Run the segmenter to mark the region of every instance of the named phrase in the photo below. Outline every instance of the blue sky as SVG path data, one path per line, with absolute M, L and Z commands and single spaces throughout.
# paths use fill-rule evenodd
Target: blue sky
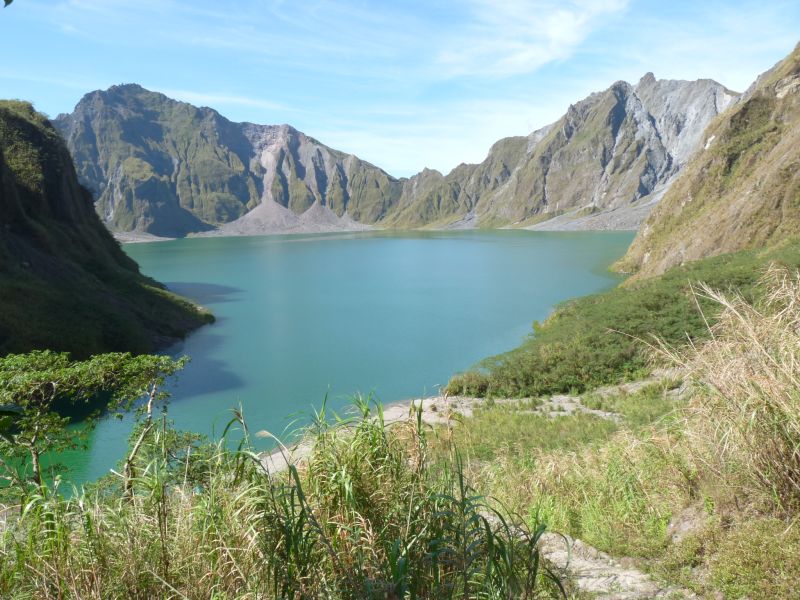
M 680 79 L 713 78 L 740 92 L 757 76 L 789 52 L 800 39 L 800 3 L 796 0 L 661 0 L 396 0 L 392 3 L 363 0 L 240 0 L 227 2 L 155 0 L 19 0 L 0 12 L 0 97 L 25 98 L 50 115 L 70 111 L 85 92 L 131 81 L 196 104 L 212 106 L 232 120 L 265 123 L 289 123 L 330 146 L 356 154 L 398 176 L 409 176 L 426 166 L 446 172 L 459 163 L 482 161 L 494 140 L 511 135 L 523 135 L 560 117 L 568 105 L 621 79 L 634 82 L 649 70 L 658 77 Z

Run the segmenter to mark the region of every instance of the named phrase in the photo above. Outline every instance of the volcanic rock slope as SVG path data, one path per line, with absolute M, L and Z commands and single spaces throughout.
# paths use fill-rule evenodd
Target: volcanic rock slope
M 408 179 L 398 179 L 351 154 L 337 151 L 290 127 L 230 122 L 213 109 L 196 107 L 134 85 L 122 85 L 85 95 L 72 114 L 61 115 L 53 122 L 66 139 L 82 182 L 96 194 L 98 212 L 111 230 L 144 232 L 168 237 L 197 232 L 249 234 L 283 231 L 317 231 L 379 227 L 410 228 L 420 227 L 455 228 L 536 225 L 549 220 L 551 228 L 636 228 L 697 147 L 707 124 L 739 97 L 714 81 L 661 81 L 648 74 L 636 86 L 621 82 L 570 107 L 560 120 L 527 136 L 499 140 L 481 164 L 460 165 L 447 175 L 427 169 Z
M 702 147 L 643 226 L 625 257 L 618 265 L 621 270 L 637 273 L 638 277 L 657 275 L 675 265 L 713 255 L 745 249 L 766 247 L 800 233 L 800 44 L 788 57 L 759 77 L 734 107 L 712 123 L 703 135 Z
M 617 212 L 623 222 L 615 228 L 635 229 L 646 212 L 641 209 L 659 195 L 672 181 L 699 143 L 704 127 L 739 96 L 709 79 L 692 82 L 658 80 L 648 73 L 635 87 L 622 81 L 570 107 L 561 120 L 526 137 L 507 138 L 495 144 L 484 162 L 478 165 L 462 165 L 446 176 L 433 172 L 424 172 L 407 182 L 399 208 L 386 221 L 391 224 L 418 226 L 431 223 L 476 225 L 488 227 L 533 225 L 550 220 L 548 228 L 607 228 L 601 219 L 585 218 Z

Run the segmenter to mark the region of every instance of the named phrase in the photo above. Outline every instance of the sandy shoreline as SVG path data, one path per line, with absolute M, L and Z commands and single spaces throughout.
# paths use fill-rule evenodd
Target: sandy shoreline
M 422 410 L 422 422 L 428 425 L 442 425 L 452 421 L 457 416 L 468 417 L 472 415 L 474 405 L 485 402 L 484 398 L 450 397 L 440 395 L 432 397 L 407 399 L 391 403 L 383 406 L 383 416 L 385 424 L 389 425 L 415 418 L 415 412 L 419 406 Z M 310 455 L 312 447 L 309 441 L 302 441 L 289 446 L 283 446 L 270 452 L 265 452 L 260 455 L 265 470 L 272 474 L 283 471 L 290 465 L 295 465 L 304 460 Z
M 177 238 L 162 237 L 147 233 L 134 231 L 128 232 L 116 232 L 112 231 L 112 234 L 116 240 L 122 244 L 143 243 L 158 242 L 171 241 Z

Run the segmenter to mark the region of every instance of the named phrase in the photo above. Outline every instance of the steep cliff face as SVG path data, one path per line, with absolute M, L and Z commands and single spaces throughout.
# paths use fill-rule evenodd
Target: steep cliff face
M 621 82 L 570 107 L 561 120 L 528 136 L 499 140 L 480 165 L 461 165 L 446 175 L 428 169 L 409 179 L 395 179 L 373 165 L 324 145 L 287 125 L 275 126 L 231 123 L 211 109 L 193 107 L 131 84 L 85 95 L 73 113 L 55 120 L 79 166 L 80 179 L 98 194 L 97 210 L 111 229 L 143 231 L 159 235 L 181 235 L 219 228 L 218 233 L 235 234 L 307 229 L 379 227 L 461 227 L 528 226 L 560 216 L 557 227 L 581 227 L 586 218 L 615 211 L 627 214 L 627 228 L 636 228 L 653 200 L 657 200 L 696 149 L 705 126 L 738 97 L 714 81 L 659 81 L 650 73 L 635 86 Z
M 277 210 L 287 218 L 304 213 L 316 203 L 340 218 L 346 211 L 350 217 L 363 223 L 374 223 L 397 200 L 401 187 L 399 181 L 356 157 L 335 151 L 290 127 L 232 123 L 210 108 L 198 108 L 134 85 L 123 85 L 85 95 L 72 114 L 59 116 L 53 123 L 63 134 L 78 167 L 80 180 L 97 194 L 97 210 L 111 229 L 122 231 L 140 231 L 163 236 L 177 236 L 210 230 L 235 221 L 263 203 L 276 204 L 289 212 Z M 246 230 L 251 219 L 235 224 L 232 229 Z
M 111 228 L 126 231 L 135 230 L 160 235 L 182 235 L 188 232 L 211 229 L 214 224 L 228 222 L 240 216 L 258 204 L 261 194 L 258 166 L 250 161 L 250 144 L 239 129 L 213 110 L 173 101 L 137 86 L 115 86 L 105 92 L 94 92 L 85 96 L 70 115 L 60 117 L 53 122 L 64 136 L 75 161 L 81 181 L 97 195 L 97 211 Z
M 69 351 L 78 356 L 113 350 L 141 352 L 150 351 L 186 334 L 209 319 L 186 302 L 166 292 L 155 282 L 141 275 L 136 264 L 121 249 L 95 213 L 91 194 L 79 183 L 70 156 L 59 135 L 42 115 L 36 113 L 28 103 L 0 100 L 0 354 L 44 348 Z
M 787 58 L 759 78 L 734 107 L 713 123 L 703 134 L 703 148 L 695 156 L 644 225 L 626 256 L 618 265 L 621 270 L 637 272 L 640 277 L 656 275 L 677 264 L 730 251 L 762 247 L 800 233 L 800 45 Z
M 699 133 L 716 115 L 736 99 L 736 95 L 713 81 L 703 80 L 694 82 L 658 81 L 649 73 L 635 86 L 621 82 L 570 107 L 565 116 L 547 130 L 534 134 L 529 142 L 526 153 L 503 187 L 481 199 L 476 212 L 489 222 L 506 221 L 524 224 L 525 220 L 542 221 L 560 215 L 564 216 L 546 227 L 569 228 L 572 223 L 584 228 L 591 225 L 592 218 L 602 223 L 598 216 L 616 212 L 631 214 L 624 228 L 636 228 L 643 212 L 636 209 L 653 201 L 669 186 L 699 142 Z

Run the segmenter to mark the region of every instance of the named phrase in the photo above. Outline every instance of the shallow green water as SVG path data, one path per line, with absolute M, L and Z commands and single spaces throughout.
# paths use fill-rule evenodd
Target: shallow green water
M 124 247 L 141 266 L 141 270 L 212 310 L 219 321 L 202 329 L 169 352 L 193 357 L 175 385 L 169 413 L 179 428 L 218 434 L 230 416 L 229 409 L 241 403 L 251 429 L 282 433 L 294 415 L 320 405 L 327 392 L 332 408 L 342 408 L 354 392 L 374 392 L 383 402 L 436 393 L 453 373 L 467 368 L 486 356 L 509 350 L 520 343 L 535 319 L 542 319 L 561 301 L 610 287 L 618 281 L 606 268 L 624 253 L 634 234 L 625 232 L 548 233 L 520 231 L 469 232 L 186 239 Z M 107 419 L 93 432 L 90 451 L 70 458 L 73 481 L 87 481 L 107 472 L 123 454 L 131 422 Z

